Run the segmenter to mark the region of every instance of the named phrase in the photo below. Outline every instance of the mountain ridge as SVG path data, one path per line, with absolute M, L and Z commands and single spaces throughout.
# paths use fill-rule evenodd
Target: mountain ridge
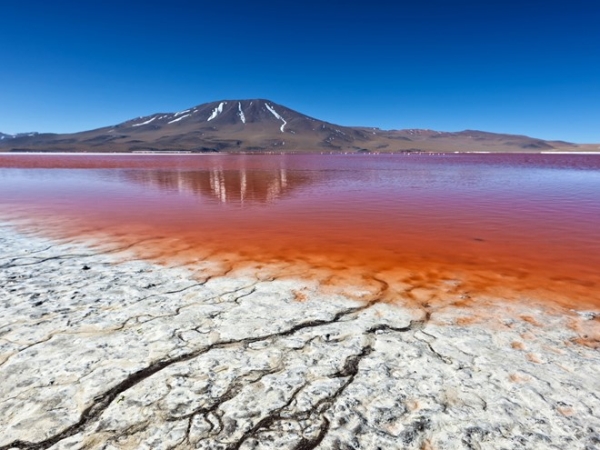
M 24 133 L 17 135 L 0 134 L 0 151 L 9 152 L 255 152 L 470 152 L 476 151 L 488 152 L 591 151 L 590 145 L 539 139 L 521 135 L 503 134 L 472 130 L 449 132 L 421 129 L 382 130 L 378 128 L 337 125 L 308 116 L 278 103 L 259 98 L 242 100 L 230 99 L 200 104 L 174 113 L 156 113 L 131 119 L 115 125 L 67 134 L 41 133 Z

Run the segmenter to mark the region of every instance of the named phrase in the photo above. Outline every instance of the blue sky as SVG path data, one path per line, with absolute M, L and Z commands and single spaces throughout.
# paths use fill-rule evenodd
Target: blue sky
M 31 131 L 71 132 L 111 125 L 140 115 L 181 110 L 189 106 L 222 99 L 267 98 L 317 118 L 343 125 L 375 126 L 386 129 L 425 128 L 447 131 L 475 129 L 581 142 L 600 142 L 600 0 L 543 1 L 445 0 L 351 2 L 335 0 L 325 1 L 279 2 L 256 0 L 218 2 L 190 1 L 60 1 L 48 2 L 21 0 L 2 2 L 0 34 L 0 131 L 10 133 Z

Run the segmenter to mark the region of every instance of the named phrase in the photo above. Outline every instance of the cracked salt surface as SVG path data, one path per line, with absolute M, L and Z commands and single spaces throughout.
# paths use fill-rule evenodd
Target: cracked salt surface
M 600 441 L 600 397 L 597 392 L 600 356 L 596 347 L 577 344 L 577 338 L 599 336 L 597 311 L 571 312 L 527 305 L 488 302 L 487 313 L 454 307 L 428 311 L 378 302 L 382 292 L 355 292 L 360 302 L 323 288 L 314 280 L 274 278 L 262 269 L 248 268 L 219 277 L 219 262 L 201 261 L 194 266 L 168 267 L 136 259 L 128 248 L 104 248 L 23 235 L 5 226 L 0 229 L 0 402 L 0 449 L 91 448 L 195 448 L 218 449 L 279 448 L 301 449 L 322 448 L 450 449 L 463 448 L 598 448 Z

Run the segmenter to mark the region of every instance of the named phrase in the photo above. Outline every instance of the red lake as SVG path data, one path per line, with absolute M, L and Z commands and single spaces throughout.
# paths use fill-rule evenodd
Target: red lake
M 485 154 L 409 155 L 22 155 L 0 154 L 0 220 L 23 230 L 53 237 L 101 240 L 130 246 L 142 257 L 168 263 L 174 262 L 192 265 L 208 258 L 222 263 L 224 272 L 247 265 L 285 277 L 316 277 L 321 283 L 338 287 L 364 285 L 377 292 L 383 301 L 432 302 L 450 300 L 467 304 L 489 295 L 512 300 L 548 300 L 577 310 L 600 306 L 600 155 Z

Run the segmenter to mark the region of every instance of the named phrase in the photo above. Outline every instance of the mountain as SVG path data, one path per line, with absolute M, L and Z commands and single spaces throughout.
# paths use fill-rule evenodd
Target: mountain
M 453 133 L 428 130 L 381 130 L 376 128 L 340 126 L 313 118 L 268 100 L 255 99 L 251 100 L 226 100 L 203 104 L 174 113 L 158 113 L 133 119 L 116 125 L 72 134 L 28 133 L 17 135 L 0 135 L 5 137 L 0 139 L 0 151 L 85 152 L 155 152 L 174 151 L 197 152 L 409 152 L 431 151 L 435 152 L 472 151 L 509 152 L 570 151 L 582 151 L 582 146 L 558 141 L 548 141 L 522 136 L 489 133 L 478 131 L 465 131 Z

